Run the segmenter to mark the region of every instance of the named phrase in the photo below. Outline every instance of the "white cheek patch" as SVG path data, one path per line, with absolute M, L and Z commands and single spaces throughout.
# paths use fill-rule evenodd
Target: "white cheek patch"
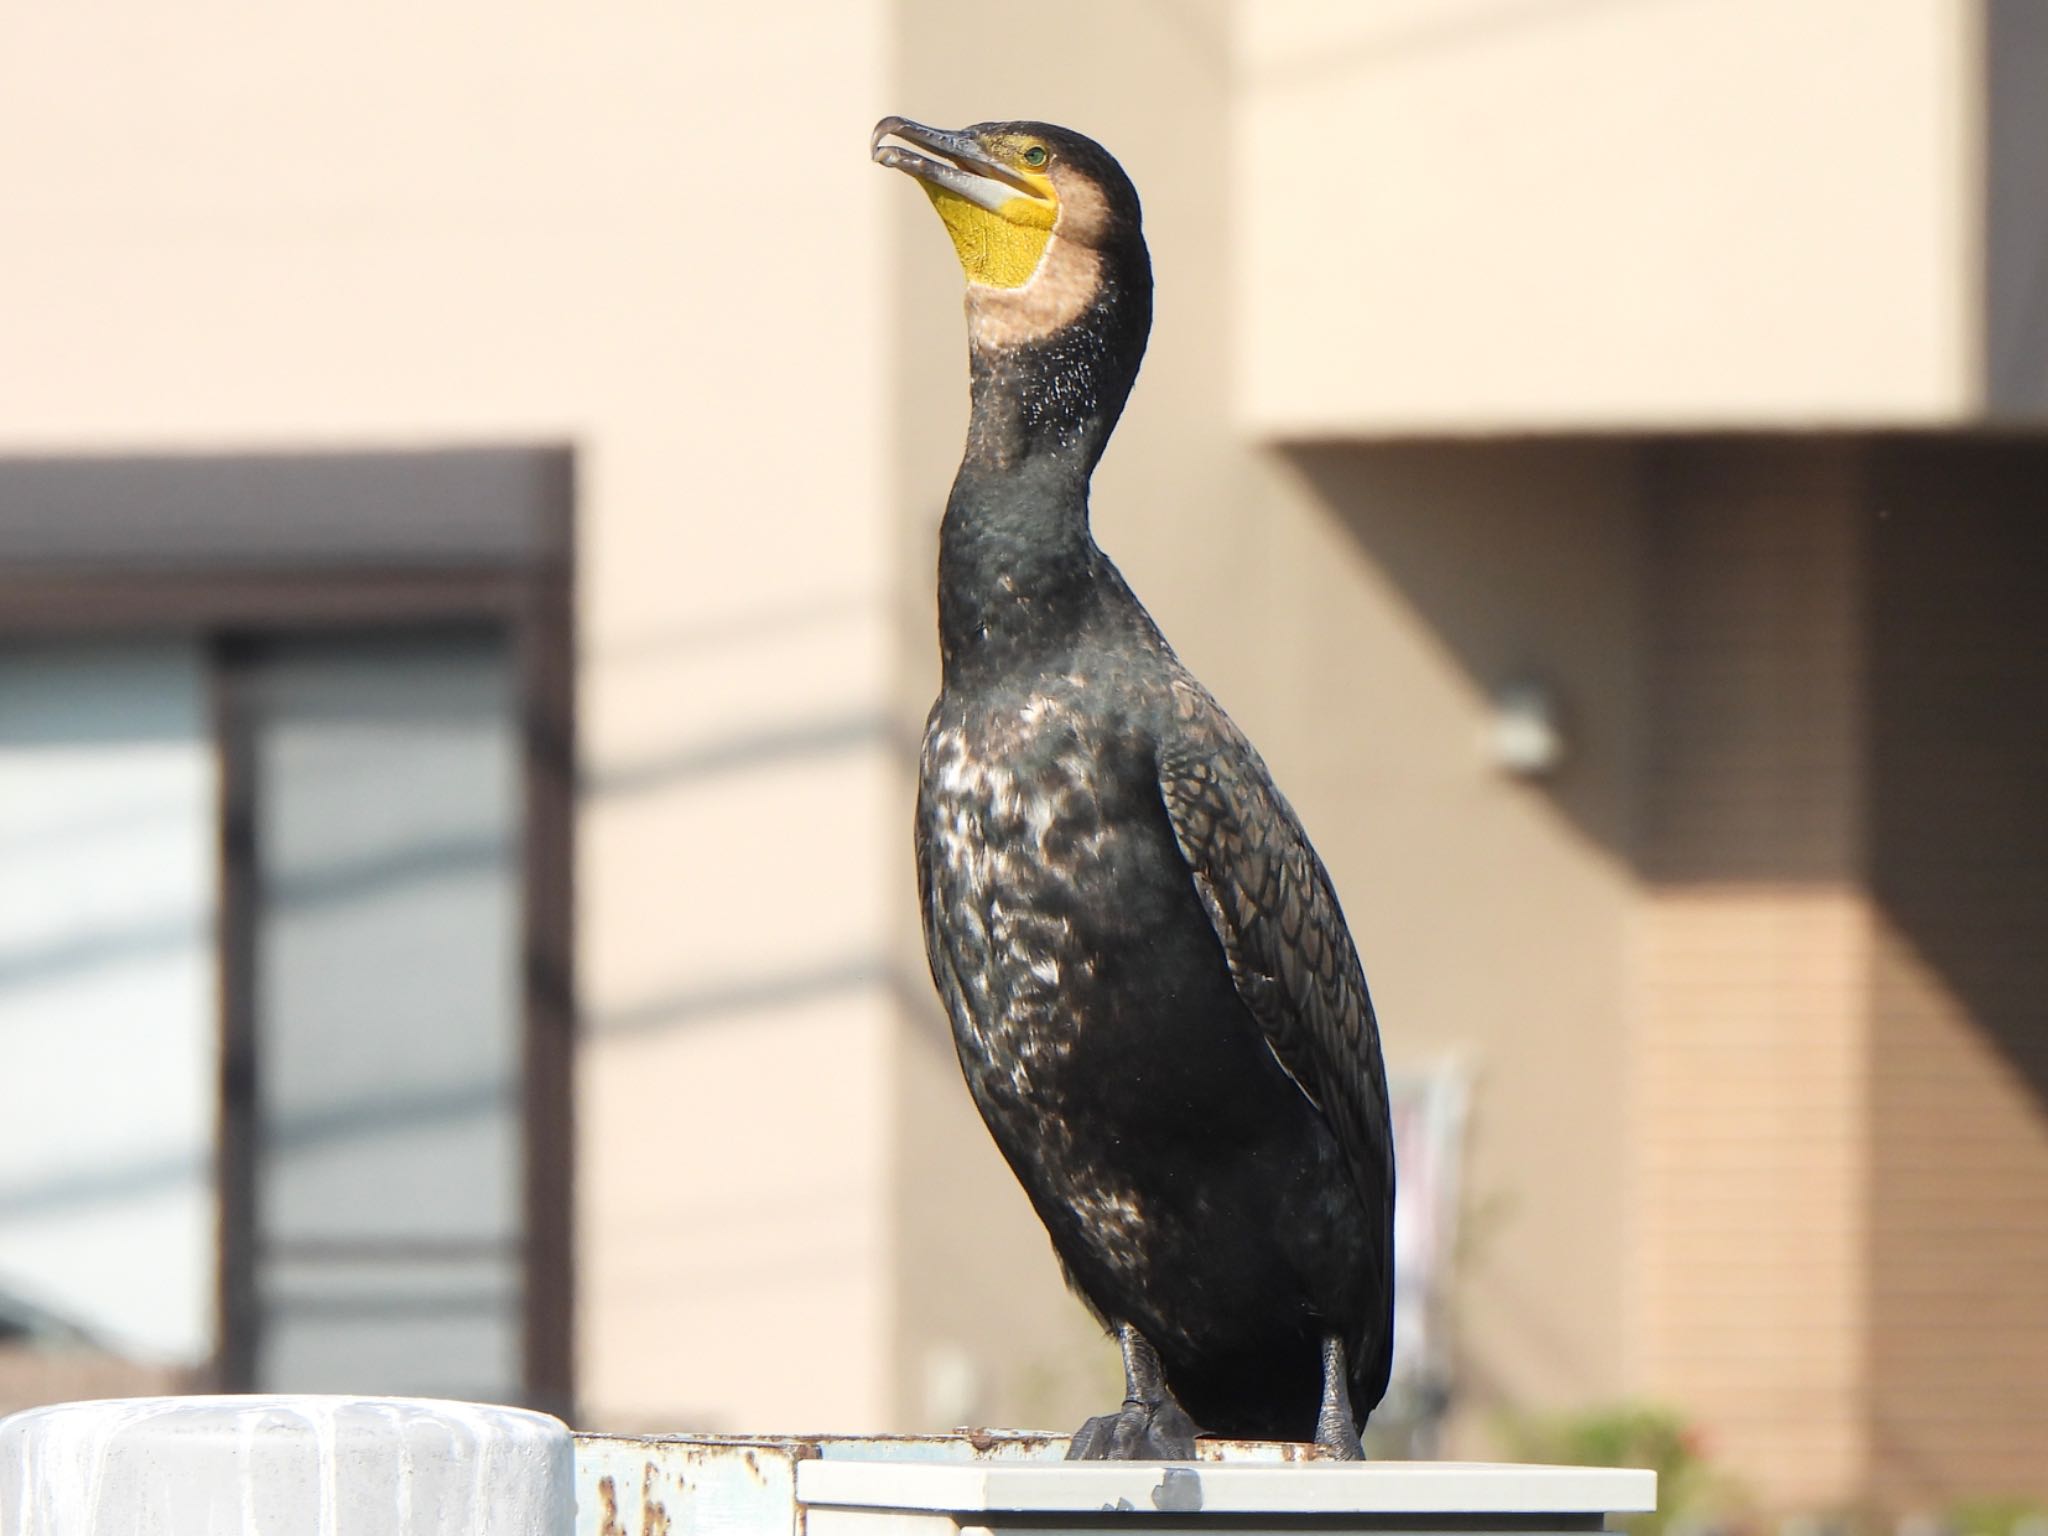
M 1028 282 L 1013 289 L 969 284 L 967 310 L 970 335 L 975 345 L 1002 350 L 1045 337 L 1077 321 L 1092 305 L 1101 287 L 1102 261 L 1097 250 L 1061 238 L 1056 229 Z
M 1062 233 L 1076 243 L 1091 245 L 1099 244 L 1107 232 L 1111 219 L 1111 210 L 1099 186 L 1086 178 L 1070 177 L 1058 185 L 1060 209 L 1055 225 L 1055 233 Z

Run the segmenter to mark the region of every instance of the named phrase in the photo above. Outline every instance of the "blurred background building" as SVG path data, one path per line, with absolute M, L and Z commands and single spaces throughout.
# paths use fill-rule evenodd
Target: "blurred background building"
M 962 1091 L 916 939 L 908 831 L 916 735 L 934 684 L 934 530 L 966 415 L 957 267 L 921 196 L 865 158 L 873 120 L 1046 116 L 1103 138 L 1142 188 L 1160 288 L 1151 359 L 1097 484 L 1097 531 L 1188 659 L 1261 744 L 1330 862 L 1367 961 L 1405 1098 L 1408 1384 L 1420 1444 L 1483 1453 L 1519 1418 L 1637 1400 L 1672 1404 L 1767 1508 L 1912 1510 L 2048 1488 L 2048 14 L 2022 0 L 1054 0 L 1029 8 L 895 3 L 0 6 L 0 1404 L 181 1385 L 425 1392 L 536 1401 L 599 1428 L 872 1429 L 1078 1422 L 1117 1380 Z

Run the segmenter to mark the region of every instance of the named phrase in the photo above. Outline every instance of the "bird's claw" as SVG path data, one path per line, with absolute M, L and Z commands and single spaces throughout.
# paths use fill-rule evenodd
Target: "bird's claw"
M 1358 1433 L 1352 1425 L 1347 1422 L 1339 1424 L 1319 1423 L 1314 1442 L 1332 1459 L 1357 1461 L 1367 1459 Z
M 1155 1404 L 1127 1400 L 1119 1412 L 1091 1417 L 1073 1436 L 1065 1459 L 1072 1461 L 1115 1460 L 1192 1460 L 1195 1456 L 1195 1441 L 1200 1431 L 1179 1404 L 1168 1398 Z

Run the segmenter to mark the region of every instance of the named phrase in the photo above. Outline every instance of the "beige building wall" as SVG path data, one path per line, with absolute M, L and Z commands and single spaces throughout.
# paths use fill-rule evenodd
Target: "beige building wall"
M 879 1080 L 896 1005 L 884 962 L 894 922 L 881 874 L 899 810 L 901 763 L 890 740 L 894 571 L 889 546 L 885 189 L 865 158 L 891 21 L 878 3 L 789 7 L 323 4 L 278 8 L 203 0 L 182 6 L 6 7 L 0 20 L 0 451 L 80 453 L 567 441 L 577 450 L 582 815 L 580 823 L 579 1376 L 589 1421 L 767 1427 L 820 1417 L 850 1429 L 888 1422 L 889 1266 Z
M 1983 7 L 1975 0 L 1699 0 L 1649 5 L 1505 5 L 1496 0 L 1240 0 L 1241 95 L 1229 152 L 1241 193 L 1232 233 L 1242 266 L 1240 411 L 1257 430 L 1289 436 L 1952 422 L 1983 406 Z M 2017 102 L 2039 95 L 2018 65 L 2012 82 Z

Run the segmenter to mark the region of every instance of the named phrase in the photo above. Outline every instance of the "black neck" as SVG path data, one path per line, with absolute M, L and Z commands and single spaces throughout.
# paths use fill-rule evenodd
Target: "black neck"
M 977 465 L 970 454 L 956 478 L 941 528 L 939 563 L 939 622 L 942 658 L 949 682 L 968 672 L 1000 671 L 1029 662 L 1075 631 L 1090 606 L 1101 557 L 1088 527 L 1088 470 L 1072 455 L 1027 457 L 994 472 Z
M 1071 637 L 1098 599 L 1107 565 L 1089 530 L 1089 482 L 1125 404 L 1142 358 L 1150 322 L 1150 274 L 1141 267 L 1133 280 L 1108 277 L 1093 306 L 1076 321 L 1043 340 L 1003 349 L 974 345 L 971 351 L 971 415 L 966 448 L 940 531 L 940 644 L 949 681 L 970 669 L 1002 669 L 1027 662 Z

